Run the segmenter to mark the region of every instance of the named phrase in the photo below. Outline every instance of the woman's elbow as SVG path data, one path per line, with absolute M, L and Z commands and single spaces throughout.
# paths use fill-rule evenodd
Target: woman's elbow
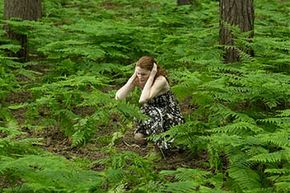
M 149 99 L 150 98 L 145 98 L 143 99 L 139 99 L 139 103 L 142 104 L 146 103 Z
M 139 100 L 140 105 L 141 104 L 143 104 L 147 101 L 145 100 Z
M 122 100 L 122 96 L 117 92 L 115 96 L 115 99 L 118 100 Z

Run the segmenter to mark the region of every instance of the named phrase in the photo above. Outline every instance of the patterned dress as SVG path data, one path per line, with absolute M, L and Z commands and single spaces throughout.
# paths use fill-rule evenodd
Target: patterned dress
M 165 93 L 157 96 L 153 98 L 146 103 L 145 102 L 141 108 L 141 112 L 149 116 L 149 119 L 144 121 L 137 121 L 137 128 L 135 133 L 141 133 L 147 136 L 161 133 L 166 131 L 170 129 L 170 127 L 183 123 L 184 119 L 180 111 L 178 104 L 178 102 L 175 97 L 171 91 L 168 91 Z M 166 141 L 161 138 L 158 140 L 153 142 L 161 149 L 169 149 L 171 142 Z

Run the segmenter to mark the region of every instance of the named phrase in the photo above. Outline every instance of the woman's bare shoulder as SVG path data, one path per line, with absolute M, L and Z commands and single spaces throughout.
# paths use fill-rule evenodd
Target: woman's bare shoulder
M 159 76 L 154 80 L 157 81 L 155 80 L 162 81 L 168 82 L 166 78 L 167 77 L 165 77 L 162 75 Z
M 163 76 L 161 75 L 157 77 L 155 81 L 155 82 L 161 86 L 160 92 L 163 93 L 169 90 L 170 88 L 170 86 L 167 79 Z

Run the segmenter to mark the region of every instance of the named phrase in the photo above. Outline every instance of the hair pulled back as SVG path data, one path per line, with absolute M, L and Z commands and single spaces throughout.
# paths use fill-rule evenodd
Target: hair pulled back
M 154 63 L 157 65 L 157 72 L 155 77 L 154 80 L 158 77 L 160 76 L 164 76 L 167 80 L 167 75 L 165 71 L 159 66 L 154 58 L 150 56 L 144 56 L 142 57 L 137 61 L 136 66 L 137 68 L 137 66 L 143 69 L 151 71 L 153 69 Z

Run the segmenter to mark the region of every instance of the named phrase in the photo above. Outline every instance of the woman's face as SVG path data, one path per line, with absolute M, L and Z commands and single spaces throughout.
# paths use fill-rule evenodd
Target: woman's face
M 138 65 L 136 68 L 137 79 L 138 78 L 140 85 L 143 85 L 144 86 L 149 77 L 150 73 L 150 71 L 139 67 Z

